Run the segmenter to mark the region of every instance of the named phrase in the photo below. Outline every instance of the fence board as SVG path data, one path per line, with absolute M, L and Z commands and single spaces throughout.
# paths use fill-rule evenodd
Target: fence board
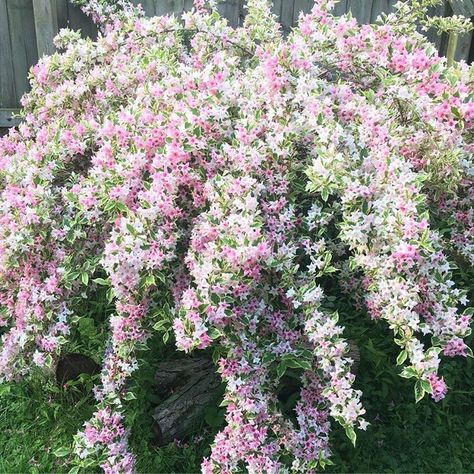
M 448 39 L 447 34 L 439 34 L 435 29 L 431 28 L 428 32 L 424 32 L 429 41 L 431 41 L 436 47 L 440 54 L 445 55 L 447 47 L 447 41 Z M 427 13 L 431 16 L 443 16 L 443 17 L 452 15 L 453 13 L 452 9 L 448 2 L 443 3 L 445 4 L 438 5 L 429 9 Z
M 19 104 L 22 94 L 29 89 L 28 76 L 29 67 L 37 62 L 38 58 L 33 13 L 32 0 L 7 0 L 7 7 L 11 46 L 13 54 L 12 57 L 14 77 L 16 93 L 16 103 Z
M 56 13 L 58 25 L 58 29 L 67 28 L 68 26 L 68 8 L 67 6 L 68 0 L 56 0 Z
M 158 15 L 174 14 L 180 16 L 184 9 L 184 0 L 155 0 L 155 14 Z
M 190 11 L 193 7 L 194 0 L 185 0 L 184 3 L 184 11 Z
M 391 10 L 391 4 L 390 0 L 373 0 L 371 8 L 370 18 L 370 22 L 374 23 L 377 19 L 380 14 L 383 13 L 389 13 Z
M 294 24 L 294 0 L 282 0 L 282 4 L 280 22 L 282 25 L 283 31 L 288 32 Z
M 280 18 L 281 14 L 282 2 L 282 0 L 274 0 L 273 4 L 272 5 L 272 11 L 274 15 L 278 18 Z
M 71 5 L 70 1 L 66 0 L 67 9 L 68 27 L 74 30 L 80 30 L 83 37 L 97 38 L 97 28 L 93 22 L 85 15 L 79 7 Z
M 306 13 L 308 13 L 313 5 L 313 1 L 309 0 L 295 0 L 294 2 L 294 6 L 293 21 L 295 24 L 298 20 L 299 16 L 301 12 Z
M 335 6 L 333 11 L 336 16 L 340 16 L 348 12 L 348 0 L 340 0 Z
M 218 7 L 220 13 L 228 20 L 230 25 L 234 27 L 239 26 L 240 22 L 240 0 L 228 0 L 225 2 L 221 3 Z
M 355 18 L 361 23 L 369 23 L 371 19 L 371 14 L 372 0 L 361 1 L 359 0 L 348 0 L 348 10 L 350 10 Z
M 54 54 L 55 50 L 53 40 L 58 31 L 56 0 L 34 0 L 33 5 L 36 38 L 37 44 L 38 57 Z
M 16 98 L 15 83 L 13 70 L 12 53 L 10 38 L 10 30 L 8 20 L 6 0 L 0 0 L 0 107 L 13 107 L 17 103 Z
M 457 15 L 463 15 L 469 17 L 474 16 L 474 0 L 450 0 L 450 3 L 454 13 Z
M 15 126 L 19 125 L 20 121 L 21 120 L 15 116 L 20 112 L 20 109 L 12 108 L 3 108 L 1 109 L 0 110 L 0 128 L 6 128 Z
M 21 96 L 28 88 L 27 74 L 29 67 L 37 61 L 39 48 L 40 54 L 51 51 L 50 39 L 55 28 L 54 16 L 49 30 L 42 27 L 45 21 L 39 21 L 35 28 L 35 19 L 33 12 L 37 13 L 42 6 L 47 9 L 47 5 L 56 5 L 55 9 L 57 29 L 67 27 L 82 30 L 82 36 L 97 37 L 97 29 L 89 19 L 76 7 L 71 5 L 69 0 L 0 0 L 0 108 L 17 107 Z M 393 11 L 393 7 L 397 0 L 341 0 L 335 5 L 334 14 L 340 15 L 350 11 L 362 23 L 374 22 L 381 12 Z M 313 0 L 273 0 L 273 11 L 282 25 L 283 31 L 287 33 L 296 22 L 300 11 L 308 12 L 313 4 Z M 183 11 L 191 8 L 193 0 L 131 0 L 136 4 L 141 3 L 147 16 L 171 13 L 180 16 Z M 443 5 L 431 9 L 432 15 L 448 16 L 452 14 L 462 14 L 474 17 L 474 0 L 446 0 Z M 222 14 L 227 17 L 231 25 L 236 26 L 242 24 L 245 0 L 224 0 L 219 9 Z M 474 59 L 473 33 L 460 36 L 456 53 L 456 59 Z M 438 36 L 434 31 L 427 31 L 426 36 L 434 43 L 441 54 L 446 54 L 447 35 Z
M 471 32 L 460 35 L 458 39 L 458 44 L 456 50 L 455 59 L 459 61 L 462 60 L 469 61 L 470 50 L 472 42 L 473 37 L 472 30 Z
M 136 4 L 141 4 L 146 15 L 149 16 L 154 16 L 155 14 L 155 1 L 153 0 L 134 0 L 133 3 Z

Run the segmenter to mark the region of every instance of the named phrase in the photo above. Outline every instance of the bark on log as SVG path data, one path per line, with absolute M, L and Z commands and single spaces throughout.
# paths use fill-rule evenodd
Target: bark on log
M 216 372 L 216 368 L 211 360 L 204 358 L 185 359 L 163 362 L 158 368 L 156 375 L 156 385 L 158 393 L 162 396 L 171 395 L 155 409 L 153 428 L 157 438 L 157 446 L 163 446 L 177 439 L 183 439 L 199 429 L 203 421 L 206 408 L 215 404 L 222 394 L 221 378 Z
M 173 391 L 189 382 L 191 378 L 200 377 L 204 377 L 211 373 L 216 373 L 216 368 L 211 359 L 201 357 L 195 358 L 175 359 L 163 362 L 158 365 L 155 377 L 155 385 L 158 395 L 163 397 L 168 395 Z

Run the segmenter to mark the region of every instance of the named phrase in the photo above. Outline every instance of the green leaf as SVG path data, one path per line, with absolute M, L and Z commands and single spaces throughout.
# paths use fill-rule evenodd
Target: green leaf
M 165 283 L 166 279 L 165 275 L 163 273 L 159 272 L 155 272 L 155 276 L 161 283 Z
M 123 399 L 127 401 L 134 400 L 136 399 L 136 397 L 133 392 L 129 391 L 123 397 Z
M 329 189 L 326 187 L 321 190 L 321 197 L 324 202 L 328 202 L 327 201 L 329 197 Z
M 72 281 L 78 278 L 79 276 L 79 272 L 72 272 L 68 274 L 67 277 L 68 280 Z
M 356 442 L 357 436 L 352 426 L 347 426 L 345 429 L 346 434 L 354 446 L 356 445 Z
M 219 295 L 212 293 L 210 296 L 210 298 L 213 304 L 218 305 L 220 302 L 221 301 Z
M 432 388 L 430 383 L 426 380 L 420 380 L 421 386 L 426 393 L 432 393 Z
M 54 451 L 54 455 L 57 457 L 64 457 L 70 454 L 71 452 L 71 448 L 67 447 L 60 447 Z
M 110 284 L 108 280 L 101 278 L 97 278 L 93 280 L 93 282 L 99 285 L 104 286 L 108 286 Z
M 402 365 L 405 361 L 407 358 L 408 354 L 406 350 L 402 350 L 398 356 L 396 360 L 396 364 L 398 365 Z
M 89 277 L 88 273 L 84 272 L 82 273 L 81 274 L 81 280 L 84 285 L 87 285 L 89 281 Z
M 310 362 L 306 360 L 302 359 L 298 359 L 291 357 L 287 357 L 289 358 L 283 358 L 283 363 L 289 368 L 302 369 L 307 370 L 311 370 L 312 366 Z
M 11 389 L 11 386 L 7 384 L 3 384 L 1 385 L 0 386 L 0 396 L 10 393 Z
M 416 371 L 412 367 L 408 367 L 404 369 L 403 370 L 400 374 L 401 377 L 409 379 L 409 378 L 416 377 L 417 375 Z
M 167 320 L 161 320 L 159 321 L 153 325 L 153 329 L 159 331 L 166 331 L 169 323 Z
M 109 288 L 107 292 L 107 299 L 108 303 L 111 303 L 115 297 L 114 292 L 112 288 Z
M 149 287 L 155 285 L 155 276 L 153 275 L 147 275 L 145 278 L 144 282 L 144 286 L 147 287 Z
M 128 207 L 123 203 L 118 201 L 117 200 L 114 204 L 115 209 L 122 212 L 126 212 L 128 211 Z
M 284 361 L 282 361 L 277 367 L 277 376 L 280 378 L 284 375 L 287 369 L 287 367 Z
M 213 428 L 217 428 L 223 425 L 225 418 L 225 410 L 220 409 L 220 410 L 216 407 L 207 407 L 204 414 L 204 418 L 206 422 L 209 426 Z
M 86 317 L 81 317 L 81 318 L 78 323 L 78 328 L 81 335 L 90 337 L 96 334 L 95 323 L 94 319 Z
M 165 345 L 168 341 L 170 336 L 169 333 L 170 332 L 165 332 L 163 335 L 162 340 L 163 338 L 163 342 Z
M 78 474 L 80 469 L 80 467 L 78 466 L 76 466 L 74 467 L 68 471 L 68 474 Z
M 421 383 L 421 380 L 418 380 L 415 384 L 414 388 L 415 396 L 416 403 L 417 403 L 424 397 L 425 393 L 425 391 Z
M 214 328 L 210 328 L 208 332 L 208 336 L 213 340 L 219 339 L 221 337 L 222 333 L 218 329 Z

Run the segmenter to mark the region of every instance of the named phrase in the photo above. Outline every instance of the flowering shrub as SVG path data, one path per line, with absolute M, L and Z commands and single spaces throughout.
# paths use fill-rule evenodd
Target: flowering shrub
M 104 27 L 96 43 L 64 29 L 56 39 L 60 53 L 43 59 L 32 69 L 32 91 L 23 98 L 25 123 L 0 141 L 0 324 L 8 328 L 2 338 L 0 369 L 3 380 L 15 380 L 39 368 L 50 369 L 79 318 L 84 302 L 104 286 L 115 313 L 109 317 L 110 337 L 103 360 L 97 411 L 74 440 L 78 467 L 101 466 L 106 473 L 131 472 L 135 461 L 127 448 L 127 430 L 123 423 L 126 401 L 133 396 L 126 382 L 138 365 L 136 357 L 153 330 L 164 331 L 166 341 L 172 324 L 178 348 L 187 352 L 212 346 L 219 347 L 218 369 L 225 383 L 226 427 L 217 435 L 209 458 L 203 461 L 203 472 L 310 472 L 328 463 L 330 417 L 340 423 L 354 443 L 357 429 L 366 429 L 360 391 L 354 389 L 347 343 L 327 289 L 334 283 L 350 294 L 356 308 L 363 304 L 372 318 L 385 321 L 400 349 L 401 376 L 414 379 L 416 401 L 428 393 L 439 401 L 448 390 L 439 370 L 441 356 L 472 355 L 463 340 L 469 334 L 470 314 L 465 290 L 454 287 L 451 273 L 455 261 L 473 264 L 473 132 L 472 70 L 464 62 L 450 67 L 412 26 L 433 0 L 397 5 L 397 13 L 382 17 L 376 25 L 359 25 L 351 16 L 332 17 L 330 0 L 318 0 L 309 14 L 300 16 L 299 27 L 284 39 L 265 0 L 249 0 L 244 27 L 233 29 L 203 0 L 180 21 L 172 17 L 147 18 L 125 1 L 110 4 L 96 0 L 85 7 Z M 300 377 L 301 391 L 293 420 L 283 414 L 276 394 L 285 373 Z

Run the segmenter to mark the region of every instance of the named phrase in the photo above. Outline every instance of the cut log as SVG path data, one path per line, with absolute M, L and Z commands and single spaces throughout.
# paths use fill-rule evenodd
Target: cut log
M 200 357 L 194 358 L 175 359 L 163 362 L 158 365 L 155 377 L 155 386 L 158 394 L 162 397 L 168 396 L 173 391 L 189 382 L 191 378 L 200 377 L 204 377 L 211 373 L 215 373 L 216 369 L 212 361 L 207 358 Z
M 182 440 L 198 430 L 202 425 L 206 408 L 216 404 L 223 393 L 223 388 L 220 376 L 216 372 L 215 366 L 211 360 L 204 358 L 173 360 L 161 363 L 157 370 L 156 381 L 157 392 L 162 396 L 171 395 L 155 409 L 153 429 L 157 438 L 156 442 L 157 446 L 163 446 L 177 439 Z

